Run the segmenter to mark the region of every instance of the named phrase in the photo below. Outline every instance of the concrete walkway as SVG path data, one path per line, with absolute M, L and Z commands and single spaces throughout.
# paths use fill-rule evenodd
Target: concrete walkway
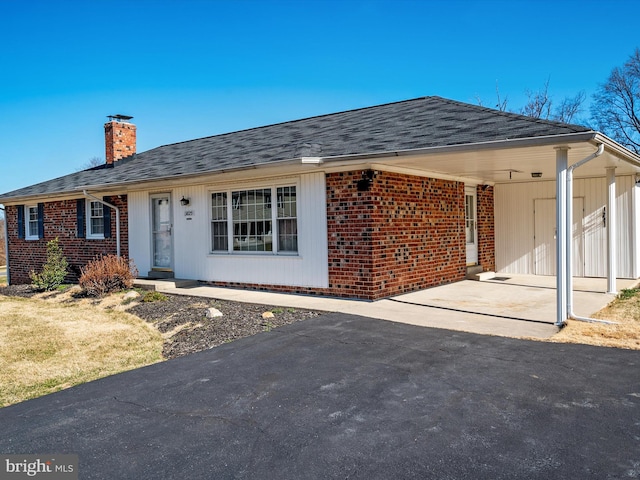
M 214 298 L 218 299 L 277 306 L 313 309 L 351 314 L 421 326 L 520 338 L 547 338 L 557 332 L 555 325 L 556 305 L 555 277 L 520 275 L 501 275 L 492 280 L 480 282 L 467 280 L 373 302 L 301 295 L 276 293 L 205 286 L 178 288 L 175 281 L 167 280 L 137 280 L 136 285 L 152 287 L 161 292 Z M 606 279 L 594 278 L 575 278 L 574 313 L 583 316 L 589 316 L 608 304 L 615 296 L 606 293 Z M 634 280 L 618 280 L 618 289 L 629 288 L 638 282 Z

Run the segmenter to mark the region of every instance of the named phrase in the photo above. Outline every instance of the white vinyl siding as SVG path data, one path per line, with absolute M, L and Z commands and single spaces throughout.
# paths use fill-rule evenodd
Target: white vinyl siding
M 174 276 L 178 278 L 225 282 L 324 288 L 328 287 L 328 241 L 327 237 L 325 177 L 323 171 L 274 180 L 235 182 L 227 184 L 206 184 L 175 188 L 171 193 L 174 198 L 191 198 L 190 206 L 183 206 L 178 202 L 173 202 Z M 295 186 L 295 210 L 282 206 L 273 221 L 292 220 L 295 216 L 296 230 L 287 229 L 285 235 L 297 239 L 297 254 L 286 251 L 281 253 L 254 251 L 230 252 L 223 254 L 212 252 L 212 193 L 261 189 L 270 184 L 277 189 Z M 134 260 L 141 274 L 145 275 L 150 270 L 151 244 L 149 198 L 153 191 L 129 192 L 128 200 L 130 257 Z M 274 247 L 277 242 L 274 236 Z
M 535 226 L 542 219 L 536 219 L 534 213 L 534 203 L 536 199 L 551 199 L 555 203 L 555 181 L 497 184 L 494 188 L 496 268 L 499 273 L 509 273 L 536 274 L 536 262 L 541 262 L 540 258 L 536 259 Z M 606 182 L 605 177 L 574 179 L 573 192 L 574 199 L 583 198 L 582 231 L 583 275 L 587 277 L 607 277 L 607 238 L 603 214 L 607 199 Z M 633 230 L 635 210 L 633 202 L 635 186 L 634 178 L 630 176 L 616 177 L 617 260 L 617 275 L 621 278 L 637 278 L 637 269 L 633 267 L 637 254 Z M 578 220 L 574 212 L 574 231 Z M 549 218 L 547 222 L 554 222 L 553 218 Z M 555 218 L 555 207 L 552 213 Z

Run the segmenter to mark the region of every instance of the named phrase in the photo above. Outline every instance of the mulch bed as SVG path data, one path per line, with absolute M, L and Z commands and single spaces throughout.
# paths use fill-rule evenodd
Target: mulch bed
M 126 311 L 154 325 L 165 337 L 163 356 L 169 359 L 208 349 L 241 338 L 320 315 L 325 312 L 310 310 L 254 304 L 200 297 L 166 294 L 167 299 L 150 302 L 134 302 Z M 0 288 L 0 295 L 30 298 L 37 294 L 29 285 L 12 285 Z M 211 306 L 223 313 L 222 317 L 206 318 L 206 312 Z M 273 312 L 273 318 L 263 318 L 264 312 Z

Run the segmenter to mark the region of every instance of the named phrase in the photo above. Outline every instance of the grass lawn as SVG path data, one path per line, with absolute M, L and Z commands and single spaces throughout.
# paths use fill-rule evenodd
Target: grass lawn
M 163 341 L 160 333 L 141 319 L 121 311 L 104 309 L 85 304 L 83 305 L 59 303 L 36 299 L 28 299 L 0 296 L 0 408 L 5 406 L 120 372 L 151 364 L 162 360 L 161 354 Z
M 599 323 L 589 323 L 573 320 L 568 320 L 567 325 L 558 333 L 551 338 L 551 342 L 576 343 L 640 350 L 640 288 L 622 290 L 613 302 L 592 316 L 594 318 L 612 321 L 617 323 L 610 325 Z

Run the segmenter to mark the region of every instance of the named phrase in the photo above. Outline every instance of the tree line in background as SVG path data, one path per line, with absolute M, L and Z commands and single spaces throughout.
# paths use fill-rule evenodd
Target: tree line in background
M 605 83 L 601 84 L 592 97 L 589 119 L 577 119 L 586 98 L 585 92 L 579 92 L 573 97 L 566 97 L 556 103 L 549 93 L 549 79 L 539 91 L 526 91 L 527 103 L 518 110 L 509 109 L 507 96 L 503 97 L 496 86 L 497 102 L 495 108 L 536 118 L 559 121 L 565 123 L 579 123 L 603 133 L 635 153 L 640 154 L 640 49 L 636 49 L 623 66 L 614 68 Z M 484 101 L 477 97 L 478 104 L 482 106 Z

